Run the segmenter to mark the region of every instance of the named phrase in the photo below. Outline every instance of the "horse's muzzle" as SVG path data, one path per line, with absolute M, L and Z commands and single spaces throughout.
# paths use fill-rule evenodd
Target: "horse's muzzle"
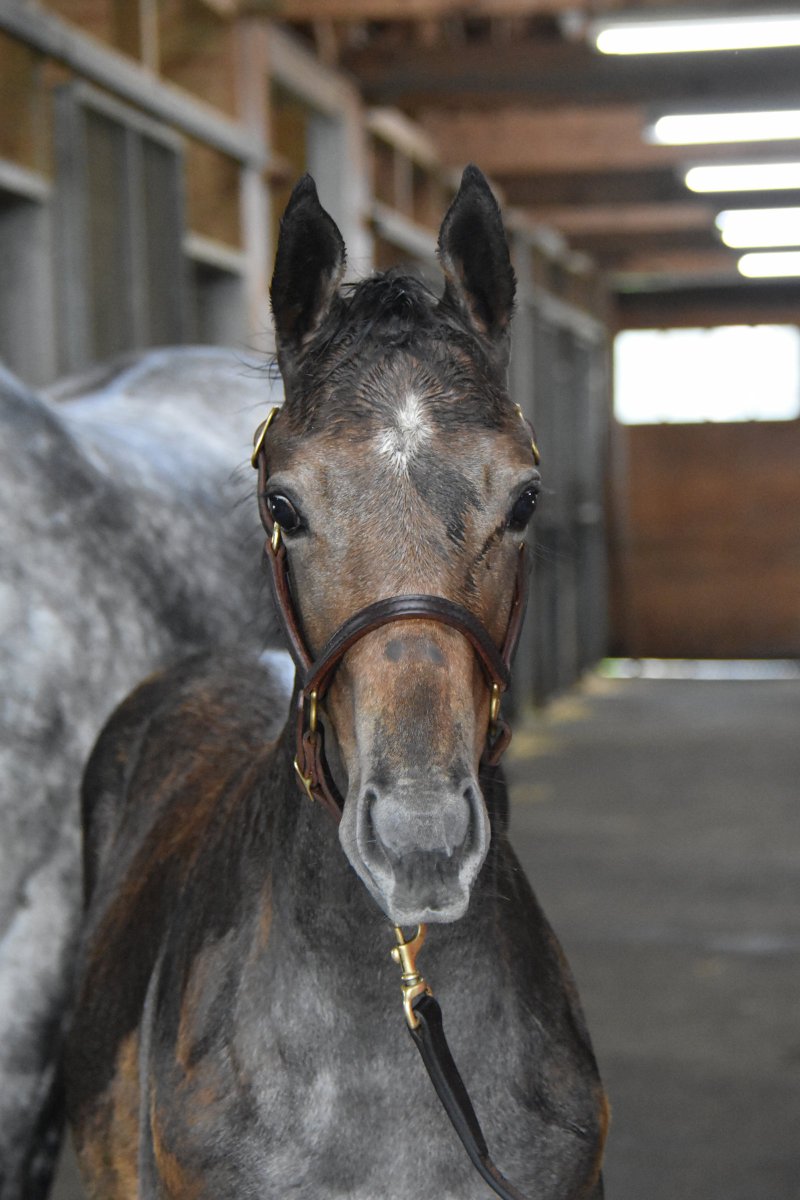
M 463 916 L 469 903 L 470 893 L 488 849 L 490 830 L 484 801 L 476 780 L 469 775 L 454 785 L 450 780 L 412 779 L 398 781 L 392 785 L 366 786 L 356 801 L 354 840 L 342 828 L 342 842 L 350 861 L 380 906 L 396 925 L 454 921 Z

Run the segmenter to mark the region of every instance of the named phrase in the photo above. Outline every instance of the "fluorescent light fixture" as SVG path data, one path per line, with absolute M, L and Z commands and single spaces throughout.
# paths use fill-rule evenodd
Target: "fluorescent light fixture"
M 630 21 L 598 21 L 590 27 L 597 48 L 601 53 L 623 55 L 753 49 L 800 45 L 800 15 L 771 15 L 718 18 L 698 18 Z
M 800 246 L 800 207 L 729 210 L 721 212 L 716 216 L 716 226 L 720 231 L 723 243 L 731 248 Z
M 664 115 L 655 121 L 647 133 L 648 140 L 669 145 L 745 142 L 773 140 L 788 140 L 800 137 L 800 109 L 788 110 L 722 113 Z
M 800 161 L 778 163 L 759 163 L 724 165 L 704 165 L 690 168 L 685 175 L 686 186 L 694 192 L 745 191 L 771 190 L 800 188 Z
M 743 255 L 739 260 L 737 265 L 740 273 L 749 278 L 784 277 L 800 276 L 800 250 L 794 251 L 751 253 Z

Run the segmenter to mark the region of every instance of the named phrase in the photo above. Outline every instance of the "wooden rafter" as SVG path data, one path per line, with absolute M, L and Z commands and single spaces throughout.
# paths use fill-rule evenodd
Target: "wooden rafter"
M 467 111 L 456 113 L 432 109 L 420 113 L 421 121 L 439 148 L 444 162 L 455 166 L 471 160 L 479 163 L 491 175 L 520 176 L 552 172 L 630 170 L 675 166 L 699 158 L 709 161 L 731 158 L 731 146 L 679 147 L 649 144 L 642 136 L 651 118 L 646 105 L 572 106 L 551 110 L 517 107 L 492 110 L 486 113 Z M 739 144 L 735 150 L 738 157 L 773 158 L 796 154 L 796 143 Z
M 633 247 L 626 253 L 620 254 L 614 262 L 607 265 L 607 269 L 621 276 L 668 277 L 674 279 L 679 277 L 715 279 L 737 278 L 736 255 L 722 248 L 704 251 L 679 249 L 663 251 L 639 251 Z
M 416 20 L 439 20 L 452 17 L 475 18 L 531 17 L 541 15 L 558 15 L 583 9 L 587 14 L 601 15 L 633 7 L 629 0 L 606 0 L 600 5 L 582 4 L 573 0 L 399 0 L 291 0 L 272 0 L 268 7 L 276 18 L 296 22 L 314 21 L 320 19 L 349 22 L 370 20 L 392 22 Z M 662 0 L 639 0 L 638 9 L 663 6 Z M 695 7 L 694 0 L 671 0 L 670 8 Z M 705 8 L 728 7 L 728 0 L 707 0 Z
M 587 236 L 602 235 L 623 229 L 629 237 L 665 232 L 678 233 L 701 230 L 710 230 L 719 207 L 706 198 L 695 202 L 669 204 L 611 205 L 590 205 L 572 208 L 558 206 L 537 209 L 537 219 L 547 225 L 552 225 L 569 239 Z
M 356 76 L 370 102 L 399 105 L 415 112 L 434 106 L 456 109 L 522 104 L 532 106 L 646 104 L 655 109 L 666 103 L 688 107 L 700 105 L 741 106 L 751 95 L 760 105 L 785 103 L 796 107 L 798 60 L 796 47 L 709 55 L 695 54 L 609 57 L 595 53 L 585 44 L 524 39 L 494 54 L 481 43 L 465 43 L 456 52 L 445 43 L 429 48 L 416 44 L 383 46 L 379 43 L 344 55 L 341 63 Z

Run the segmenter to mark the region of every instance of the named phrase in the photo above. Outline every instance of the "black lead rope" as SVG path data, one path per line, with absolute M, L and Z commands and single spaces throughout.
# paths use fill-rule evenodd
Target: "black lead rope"
M 412 1004 L 412 1010 L 418 1021 L 416 1028 L 409 1027 L 409 1032 L 421 1056 L 439 1099 L 475 1168 L 494 1192 L 503 1200 L 526 1200 L 525 1196 L 506 1179 L 491 1160 L 483 1133 L 466 1088 L 451 1054 L 444 1032 L 441 1008 L 432 995 L 424 992 Z
M 465 1085 L 451 1054 L 444 1032 L 441 1009 L 416 966 L 416 956 L 425 941 L 426 927 L 420 924 L 414 937 L 407 940 L 399 927 L 395 926 L 397 944 L 392 951 L 392 958 L 402 969 L 401 985 L 406 1022 L 438 1097 L 476 1170 L 501 1200 L 526 1200 L 525 1196 L 506 1179 L 490 1159 L 485 1138 Z

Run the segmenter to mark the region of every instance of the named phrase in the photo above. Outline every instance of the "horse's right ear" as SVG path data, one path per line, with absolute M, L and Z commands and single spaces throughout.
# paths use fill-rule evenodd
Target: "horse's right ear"
M 345 268 L 346 254 L 343 239 L 334 221 L 321 206 L 314 181 L 309 175 L 304 175 L 294 188 L 282 218 L 270 293 L 276 336 L 279 364 L 285 375 L 328 313 Z

